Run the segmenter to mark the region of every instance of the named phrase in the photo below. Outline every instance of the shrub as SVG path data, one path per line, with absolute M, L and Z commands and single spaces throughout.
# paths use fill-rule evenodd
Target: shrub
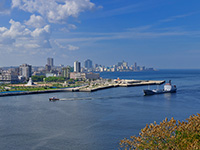
M 177 121 L 173 118 L 172 118 L 168 122 L 167 118 L 158 124 L 155 122 L 149 125 L 147 124 L 145 128 L 141 130 L 140 136 L 136 137 L 137 136 L 131 136 L 130 139 L 126 139 L 121 140 L 120 145 L 121 149 L 129 150 L 136 149 L 140 150 L 155 149 L 160 150 L 164 149 L 177 150 L 181 150 L 188 149 L 186 150 L 200 149 L 200 114 L 196 114 L 198 115 L 193 115 L 184 121 L 183 122 Z

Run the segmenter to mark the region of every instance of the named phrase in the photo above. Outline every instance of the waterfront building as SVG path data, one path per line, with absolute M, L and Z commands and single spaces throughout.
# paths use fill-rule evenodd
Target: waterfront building
M 70 66 L 66 66 L 68 67 L 63 67 L 62 70 L 62 74 L 61 72 L 62 76 L 62 77 L 66 77 L 68 80 L 70 77 L 70 68 L 71 70 Z
M 75 61 L 74 64 L 74 72 L 81 72 L 81 63 L 77 61 Z
M 116 68 L 111 68 L 111 72 L 115 72 L 116 70 Z
M 31 78 L 32 72 L 32 66 L 27 64 L 22 64 L 21 66 L 20 64 L 19 71 L 20 73 L 19 74 L 24 77 L 25 77 L 27 81 L 29 78 L 30 76 Z
M 10 84 L 14 83 L 18 83 L 19 82 L 18 75 L 17 76 L 14 72 L 10 71 L 2 71 L 0 75 L 0 82 L 3 83 L 12 83 Z
M 99 73 L 95 73 L 91 72 L 90 73 L 86 73 L 86 74 L 85 78 L 90 80 L 99 79 L 100 78 L 100 74 Z
M 122 63 L 123 67 L 128 67 L 128 62 L 124 62 L 123 60 L 123 65 Z
M 85 73 L 77 72 L 70 72 L 70 79 L 85 79 Z
M 98 73 L 91 73 L 93 72 L 87 73 L 75 72 L 71 72 L 70 75 L 70 79 L 87 79 L 91 80 L 98 79 L 100 78 L 100 74 Z
M 54 58 L 47 58 L 47 65 L 51 66 L 52 67 L 54 66 L 53 62 L 54 64 L 53 59 Z
M 92 61 L 89 59 L 87 59 L 84 63 L 84 67 L 87 69 L 92 69 Z

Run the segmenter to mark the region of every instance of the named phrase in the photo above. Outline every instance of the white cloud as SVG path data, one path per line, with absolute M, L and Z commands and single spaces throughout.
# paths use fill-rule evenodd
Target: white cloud
M 6 9 L 4 10 L 0 10 L 0 15 L 8 15 L 12 12 L 10 10 Z M 1 9 L 1 8 L 0 7 L 0 9 Z
M 6 0 L 1 0 L 0 3 L 0 15 L 9 15 L 11 12 L 9 7 L 8 9 L 6 5 L 5 7 Z
M 49 22 L 56 23 L 61 23 L 66 22 L 69 16 L 76 17 L 82 12 L 93 9 L 95 6 L 95 4 L 91 2 L 89 1 L 91 0 L 28 0 L 12 0 L 12 8 L 14 8 L 16 7 L 25 11 L 32 13 L 36 12 L 47 18 Z
M 21 0 L 12 0 L 12 7 L 19 7 L 21 4 Z
M 12 48 L 17 50 L 21 49 L 20 51 L 26 50 L 27 49 L 32 50 L 38 48 L 51 48 L 50 41 L 49 43 L 50 35 L 50 26 L 48 25 L 42 28 L 34 28 L 36 29 L 32 31 L 29 29 L 24 25 L 11 19 L 9 23 L 11 24 L 10 28 L 2 27 L 0 27 L 0 43 L 1 47 L 12 47 Z
M 72 24 L 68 24 L 68 29 L 73 29 L 73 30 L 77 29 L 76 25 Z
M 33 14 L 28 21 L 25 22 L 25 24 L 32 27 L 39 28 L 43 27 L 45 24 L 46 26 L 46 24 L 44 20 L 41 16 L 36 16 Z
M 80 49 L 79 47 L 69 44 L 66 46 L 64 46 L 61 44 L 56 40 L 52 41 L 56 44 L 55 45 L 62 49 L 66 49 L 72 51 L 74 51 Z
M 80 49 L 79 47 L 71 45 L 68 45 L 68 50 L 73 51 Z
M 74 30 L 77 29 L 77 26 L 73 24 L 68 24 L 67 27 L 60 28 L 59 31 L 66 32 L 70 32 L 70 30 Z

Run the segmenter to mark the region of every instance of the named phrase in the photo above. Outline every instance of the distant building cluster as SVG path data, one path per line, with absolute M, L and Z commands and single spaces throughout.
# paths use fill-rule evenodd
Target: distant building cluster
M 20 83 L 27 82 L 31 76 L 35 76 L 56 77 L 63 77 L 67 79 L 80 79 L 78 80 L 87 79 L 92 80 L 101 78 L 98 72 L 120 72 L 141 71 L 154 71 L 154 69 L 152 68 L 147 68 L 144 66 L 138 66 L 137 63 L 133 63 L 135 64 L 129 66 L 127 62 L 123 61 L 116 64 L 108 67 L 106 66 L 95 64 L 94 66 L 92 60 L 88 59 L 84 61 L 82 68 L 81 66 L 81 62 L 77 61 L 74 62 L 74 67 L 61 65 L 59 66 L 54 66 L 54 59 L 52 58 L 47 58 L 47 64 L 44 66 L 40 66 L 36 67 L 28 64 L 23 64 L 18 67 L 6 67 L 0 68 L 0 82 L 3 83 Z
M 144 66 L 138 66 L 137 63 L 133 63 L 135 64 L 129 66 L 128 64 L 129 63 L 124 61 L 120 62 L 119 62 L 115 65 L 110 66 L 106 66 L 95 64 L 93 67 L 92 61 L 88 59 L 84 62 L 84 66 L 82 68 L 82 72 L 131 72 L 135 71 L 133 72 L 146 71 L 154 71 L 154 68 L 147 68 Z

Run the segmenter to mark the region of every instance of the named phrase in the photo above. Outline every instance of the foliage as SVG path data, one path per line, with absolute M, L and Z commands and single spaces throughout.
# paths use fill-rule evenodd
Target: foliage
M 44 81 L 42 80 L 46 77 L 44 75 L 40 76 L 34 75 L 36 76 L 33 76 L 31 77 L 33 82 L 39 82 Z
M 49 90 L 53 88 L 51 87 L 46 87 L 48 86 L 44 87 L 39 87 L 35 86 L 37 87 L 22 86 L 16 86 L 18 87 L 13 87 L 9 90 L 5 90 L 5 89 L 0 92 L 7 91 L 36 91 Z
M 52 85 L 54 86 L 52 87 L 63 87 L 63 85 L 58 83 L 56 83 Z
M 188 149 L 186 150 L 200 149 L 200 114 L 195 115 L 191 116 L 186 120 L 188 121 L 182 121 L 184 122 L 176 121 L 173 117 L 169 122 L 167 118 L 158 124 L 155 122 L 149 125 L 147 124 L 145 128 L 141 130 L 140 136 L 136 137 L 137 136 L 131 136 L 130 139 L 126 139 L 121 140 L 120 145 L 121 148 L 126 150 L 130 150 L 135 149 L 142 150 L 155 149 L 160 150 L 164 149 L 177 150 L 181 150 Z
M 44 79 L 46 80 L 44 81 L 49 82 L 62 82 L 66 81 L 66 78 L 64 77 L 49 77 Z

